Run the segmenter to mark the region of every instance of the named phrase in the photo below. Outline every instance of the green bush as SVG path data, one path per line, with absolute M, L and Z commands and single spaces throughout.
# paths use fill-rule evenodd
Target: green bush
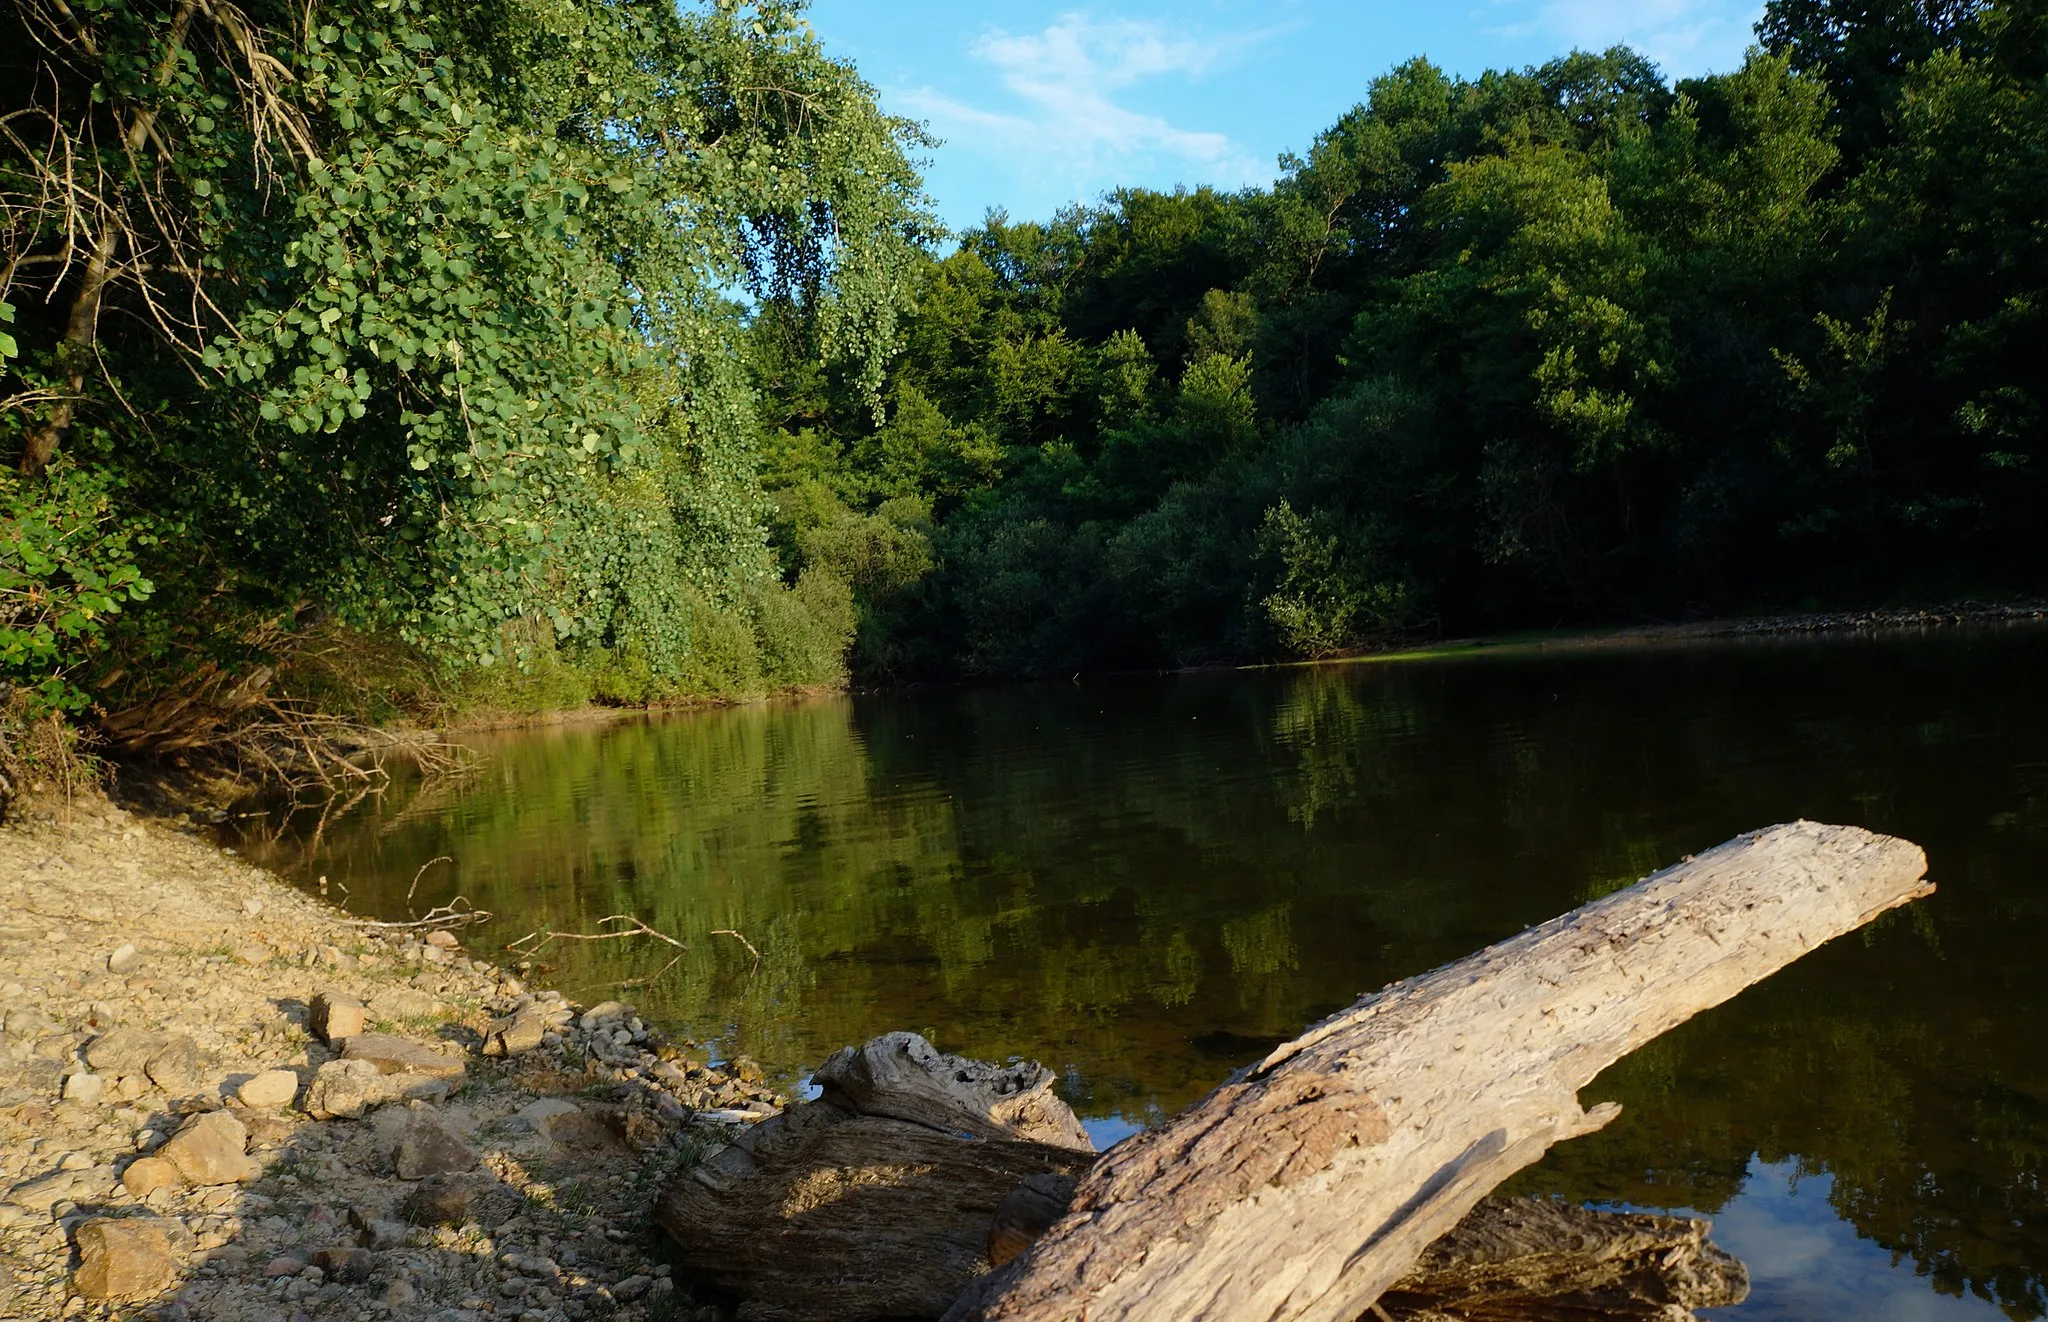
M 146 601 L 153 589 L 134 561 L 138 533 L 114 514 L 115 479 L 64 464 L 35 481 L 0 469 L 0 686 L 25 690 L 34 706 L 52 710 L 79 711 L 89 699 L 77 680 L 104 643 L 106 621 L 128 603 Z

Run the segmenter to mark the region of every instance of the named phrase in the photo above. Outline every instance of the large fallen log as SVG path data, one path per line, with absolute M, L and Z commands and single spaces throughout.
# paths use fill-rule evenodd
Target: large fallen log
M 916 1034 L 892 1033 L 836 1055 L 817 1074 L 824 1096 L 767 1120 L 700 1167 L 682 1174 L 665 1193 L 657 1212 L 693 1278 L 739 1298 L 742 1322 L 850 1322 L 939 1316 L 987 1269 L 1011 1261 L 1064 1215 L 1093 1151 L 1072 1112 L 1049 1089 L 1051 1074 L 1034 1065 L 999 1067 L 940 1054 Z M 1390 1322 L 1688 1322 L 1696 1308 L 1740 1303 L 1748 1289 L 1743 1267 L 1707 1240 L 1708 1223 L 1674 1217 L 1597 1211 L 1533 1199 L 1488 1199 L 1438 1242 L 1384 1300 Z
M 1359 1319 L 1499 1182 L 1561 1140 L 1596 1130 L 1619 1113 L 1611 1103 L 1582 1110 L 1576 1092 L 1619 1057 L 1880 913 L 1930 892 L 1919 847 L 1855 828 L 1799 822 L 1746 835 L 1454 964 L 1392 986 L 1312 1028 L 1169 1124 L 1116 1146 L 1082 1180 L 1068 1215 L 948 1316 L 960 1322 L 1213 1322 Z

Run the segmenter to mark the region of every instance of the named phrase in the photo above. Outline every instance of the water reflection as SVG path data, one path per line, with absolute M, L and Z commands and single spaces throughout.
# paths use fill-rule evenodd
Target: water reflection
M 324 833 L 271 845 L 269 856 L 299 876 L 341 880 L 361 911 L 394 914 L 420 862 L 452 854 L 427 880 L 497 912 L 503 939 L 629 911 L 695 942 L 694 956 L 632 997 L 672 1023 L 797 1076 L 835 1046 L 906 1026 L 969 1055 L 1032 1055 L 1062 1070 L 1070 1098 L 1106 1135 L 1174 1113 L 1267 1046 L 1367 990 L 1465 953 L 1747 828 L 1802 815 L 1906 834 L 1928 846 L 1940 893 L 1861 937 L 1831 947 L 1616 1067 L 1588 1093 L 1627 1104 L 1620 1123 L 1557 1152 L 1524 1185 L 1585 1198 L 1751 1215 L 1752 1159 L 1795 1164 L 1835 1217 L 1907 1264 L 1912 1298 L 1976 1292 L 2023 1319 L 2043 1314 L 2043 1145 L 2048 1133 L 2040 938 L 2048 908 L 2038 864 L 2048 831 L 2048 711 L 2038 695 L 2048 635 L 2018 632 L 1827 644 L 1770 644 L 869 696 L 505 737 L 475 783 L 396 792 Z M 655 971 L 668 952 L 609 943 L 551 951 L 555 984 L 588 991 Z M 1863 1307 L 1845 1294 L 1826 1310 L 1794 1291 L 1775 1317 L 1849 1316 Z M 765 956 L 758 968 L 740 945 L 705 933 L 742 930 Z
M 1715 1240 L 1750 1266 L 1755 1283 L 1751 1298 L 1740 1307 L 1704 1310 L 1701 1317 L 1730 1322 L 1800 1322 L 1820 1318 L 1854 1318 L 1869 1322 L 1985 1322 L 2002 1317 L 2000 1310 L 1980 1298 L 1940 1293 L 1915 1282 L 1913 1266 L 1861 1236 L 1837 1215 L 1831 1201 L 1834 1181 L 1829 1175 L 1802 1175 L 1796 1163 L 1752 1162 L 1741 1194 L 1715 1215 Z

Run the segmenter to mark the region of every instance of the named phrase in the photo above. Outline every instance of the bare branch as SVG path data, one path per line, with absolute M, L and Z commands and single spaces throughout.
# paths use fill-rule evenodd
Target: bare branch
M 358 928 L 395 931 L 451 930 L 489 921 L 493 916 L 492 912 L 474 908 L 465 897 L 458 896 L 447 905 L 437 907 L 424 917 L 409 921 L 387 921 L 360 919 L 344 920 L 341 925 Z

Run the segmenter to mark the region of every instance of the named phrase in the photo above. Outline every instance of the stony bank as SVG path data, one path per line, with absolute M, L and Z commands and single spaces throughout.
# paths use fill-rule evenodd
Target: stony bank
M 672 1280 L 649 1216 L 661 1181 L 783 1105 L 745 1060 L 714 1070 L 694 1043 L 669 1040 L 618 1002 L 578 1006 L 465 952 L 455 932 L 366 927 L 209 843 L 103 803 L 86 803 L 0 828 L 0 1319 L 145 1318 L 199 1322 L 521 1318 L 521 1322 L 721 1316 Z

